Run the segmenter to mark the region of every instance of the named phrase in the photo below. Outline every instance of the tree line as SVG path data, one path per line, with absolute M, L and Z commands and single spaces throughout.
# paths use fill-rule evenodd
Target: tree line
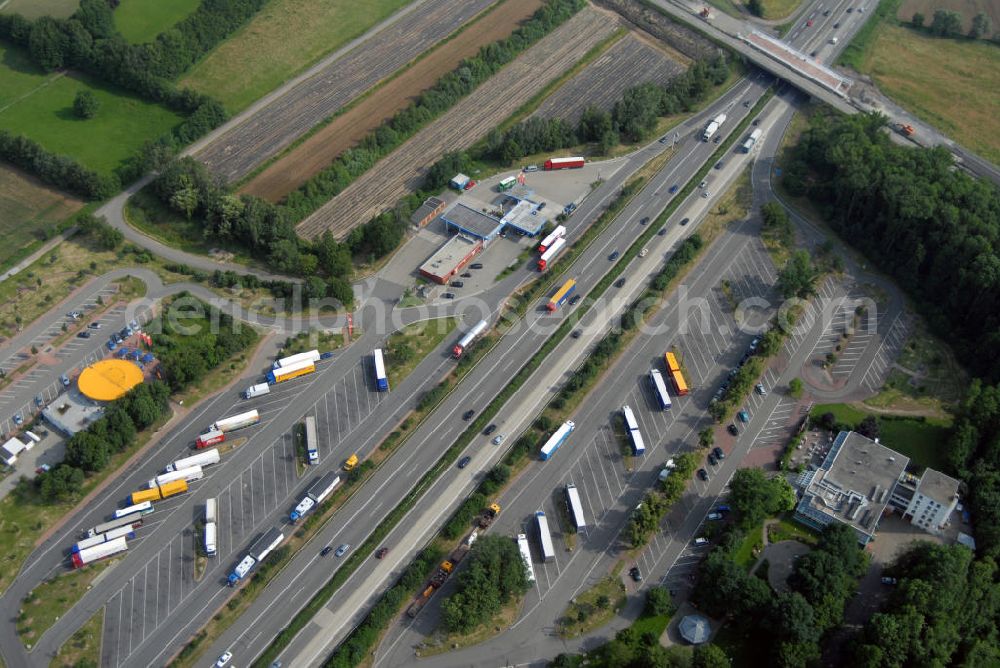
M 508 537 L 488 534 L 476 540 L 467 559 L 468 563 L 457 575 L 457 590 L 441 603 L 442 620 L 446 629 L 454 633 L 468 633 L 494 618 L 511 599 L 523 595 L 529 588 L 527 570 L 517 544 Z
M 962 360 L 988 381 L 1000 380 L 1000 347 L 996 333 L 1000 330 L 1000 192 L 990 184 L 956 170 L 950 153 L 943 148 L 917 150 L 892 144 L 885 129 L 886 117 L 877 114 L 836 117 L 820 114 L 803 135 L 786 170 L 785 185 L 793 195 L 807 195 L 817 203 L 833 228 L 896 279 L 910 295 L 937 334 L 949 341 Z
M 14 135 L 7 131 L 0 129 L 0 158 L 13 165 L 36 176 L 44 182 L 88 200 L 99 200 L 112 196 L 120 187 L 120 183 L 117 179 L 89 170 L 70 157 L 53 153 L 26 136 Z
M 604 154 L 613 146 L 623 142 L 634 143 L 647 139 L 656 128 L 659 117 L 692 111 L 714 87 L 724 82 L 729 76 L 729 62 L 721 51 L 712 59 L 697 61 L 684 72 L 665 85 L 646 83 L 627 88 L 609 112 L 592 106 L 585 109 L 575 127 L 564 119 L 531 117 L 503 132 L 494 129 L 487 137 L 484 150 L 485 157 L 508 165 L 525 156 L 567 148 L 585 143 L 593 144 L 598 154 Z
M 185 115 L 184 121 L 163 136 L 151 141 L 116 170 L 116 178 L 82 190 L 72 177 L 79 167 L 67 174 L 70 191 L 91 199 L 102 199 L 109 188 L 113 191 L 158 165 L 167 156 L 225 122 L 229 115 L 218 101 L 189 89 L 178 89 L 172 81 L 212 48 L 249 20 L 267 0 L 204 0 L 192 14 L 148 43 L 132 45 L 115 29 L 111 4 L 106 0 L 81 0 L 79 9 L 67 20 L 44 16 L 32 21 L 19 14 L 0 14 L 0 38 L 25 48 L 35 63 L 47 72 L 65 68 L 74 68 Z M 48 182 L 59 172 L 52 165 L 60 156 L 46 155 L 24 165 L 2 152 L 1 157 L 32 171 Z
M 930 23 L 926 24 L 926 16 L 921 12 L 915 12 L 912 17 L 911 22 L 912 27 L 936 37 L 958 38 L 964 36 L 974 40 L 983 39 L 991 39 L 995 42 L 1000 42 L 1000 33 L 994 33 L 991 17 L 987 14 L 979 11 L 973 18 L 969 30 L 964 33 L 962 16 L 957 12 L 944 9 L 939 9 L 934 12 Z

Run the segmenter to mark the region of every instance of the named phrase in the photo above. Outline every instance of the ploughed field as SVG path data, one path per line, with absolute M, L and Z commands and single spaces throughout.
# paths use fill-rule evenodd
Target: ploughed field
M 329 229 L 337 239 L 343 239 L 353 228 L 366 222 L 383 210 L 390 208 L 408 192 L 418 187 L 428 168 L 446 152 L 464 149 L 478 141 L 611 34 L 621 24 L 615 16 L 588 6 L 505 67 L 441 117 L 426 127 L 371 169 L 300 224 L 297 229 L 300 235 L 312 239 Z
M 240 191 L 276 202 L 326 167 L 342 152 L 354 146 L 372 131 L 409 104 L 411 100 L 430 87 L 442 76 L 456 67 L 463 58 L 474 56 L 481 47 L 508 36 L 542 4 L 541 0 L 507 0 L 485 15 L 478 18 L 454 37 L 430 52 L 373 91 L 271 164 L 247 183 Z
M 492 0 L 428 0 L 326 67 L 296 84 L 235 124 L 208 144 L 195 152 L 195 156 L 226 182 L 234 182 L 244 177 L 266 160 L 276 155 L 316 125 L 334 114 L 347 103 L 411 61 L 490 5 Z
M 580 72 L 562 85 L 540 105 L 533 115 L 542 118 L 559 117 L 576 124 L 585 108 L 592 106 L 608 111 L 621 97 L 626 88 L 649 82 L 664 85 L 684 71 L 688 63 L 675 60 L 662 50 L 648 43 L 633 33 L 628 33 Z

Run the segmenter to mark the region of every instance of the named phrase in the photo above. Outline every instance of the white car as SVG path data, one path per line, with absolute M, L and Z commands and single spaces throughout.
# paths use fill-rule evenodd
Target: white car
M 711 191 L 707 189 L 702 192 L 702 197 L 705 198 L 709 198 L 711 195 Z
M 644 257 L 648 254 L 648 250 L 647 248 L 643 248 L 640 252 L 639 255 L 640 257 Z
M 216 668 L 221 668 L 225 666 L 229 663 L 233 656 L 232 651 L 226 651 L 220 656 L 215 664 Z
M 712 521 L 716 521 L 720 520 L 724 517 L 721 513 L 717 512 L 712 512 L 708 514 L 707 519 Z
M 501 433 L 497 435 L 497 436 L 493 438 L 492 443 L 495 445 L 499 445 L 503 443 L 505 439 L 505 435 Z
M 707 180 L 702 180 L 698 187 L 701 188 L 705 188 L 707 185 Z
M 703 546 L 708 544 L 708 539 L 704 537 L 697 537 L 694 541 L 694 545 L 697 546 Z

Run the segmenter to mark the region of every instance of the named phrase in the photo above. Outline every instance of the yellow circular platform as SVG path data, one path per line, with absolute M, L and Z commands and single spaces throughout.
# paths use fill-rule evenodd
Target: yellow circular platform
M 96 363 L 84 369 L 78 379 L 78 387 L 82 394 L 95 401 L 112 401 L 121 397 L 134 387 L 143 382 L 144 377 L 142 371 L 137 365 L 130 361 L 118 359 L 108 359 Z

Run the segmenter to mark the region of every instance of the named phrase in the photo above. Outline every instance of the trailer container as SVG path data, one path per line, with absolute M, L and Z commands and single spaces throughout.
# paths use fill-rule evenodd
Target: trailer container
M 210 498 L 206 500 L 205 509 L 205 518 L 206 522 L 215 522 L 217 514 L 217 498 Z
M 188 482 L 203 479 L 203 471 L 201 465 L 194 465 L 162 474 L 149 481 L 148 486 L 150 490 L 161 485 L 178 480 L 184 480 Z
M 85 549 L 71 555 L 73 566 L 76 568 L 80 568 L 88 564 L 114 555 L 127 550 L 127 543 L 125 537 L 120 537 Z
M 530 583 L 534 583 L 535 579 L 530 551 L 530 547 L 528 543 L 527 536 L 524 534 L 518 534 L 516 541 L 527 573 L 527 578 Z
M 726 120 L 727 117 L 725 113 L 721 113 L 708 123 L 702 137 L 704 141 L 708 142 Z
M 260 421 L 260 416 L 258 411 L 255 409 L 240 414 L 222 419 L 217 421 L 211 426 L 211 430 L 218 431 L 226 433 L 258 424 Z
M 566 492 L 568 505 L 572 522 L 578 532 L 587 526 L 583 514 L 581 499 L 577 487 L 572 483 L 566 484 Z
M 166 467 L 165 472 L 175 471 L 196 466 L 204 467 L 219 463 L 221 459 L 219 451 L 216 447 L 176 461 Z
M 554 242 L 541 256 L 537 263 L 538 271 L 545 271 L 548 266 L 554 261 L 557 256 L 565 247 L 567 243 L 565 237 L 561 237 Z
M 131 504 L 134 505 L 149 501 L 157 501 L 161 499 L 159 488 L 154 488 L 152 489 L 140 490 L 131 494 Z
M 575 428 L 575 423 L 572 421 L 567 421 L 557 429 L 555 433 L 551 436 L 542 448 L 540 452 L 540 459 L 544 461 L 548 460 L 561 446 L 566 440 Z
M 249 399 L 269 394 L 270 390 L 270 385 L 267 383 L 261 383 L 250 386 L 242 393 L 243 399 Z
M 225 439 L 225 433 L 214 429 L 198 436 L 195 443 L 196 449 L 202 449 L 223 442 Z
M 630 406 L 626 405 L 622 409 L 628 434 L 632 445 L 633 454 L 637 456 L 643 455 L 645 451 L 644 442 L 642 438 L 638 423 Z
M 551 158 L 546 160 L 543 167 L 546 171 L 571 168 L 582 168 L 585 164 L 585 158 L 581 157 L 566 157 L 564 158 Z
M 272 528 L 253 543 L 248 550 L 248 554 L 243 558 L 228 577 L 228 583 L 231 587 L 250 572 L 256 564 L 264 560 L 284 539 L 284 535 L 278 528 Z
M 302 360 L 302 361 L 268 371 L 266 375 L 267 382 L 270 384 L 275 384 L 284 382 L 315 372 L 315 363 L 308 360 Z
M 562 305 L 575 293 L 576 280 L 570 279 L 555 293 L 549 301 L 546 307 L 548 311 L 553 312 L 557 310 Z
M 206 555 L 210 557 L 217 555 L 217 526 L 215 522 L 206 522 L 204 526 L 204 547 Z
M 540 253 L 544 253 L 556 240 L 565 236 L 567 231 L 565 227 L 561 225 L 559 225 L 548 235 L 544 238 L 537 248 Z
M 554 548 L 546 516 L 543 511 L 537 511 L 535 515 L 537 528 L 539 536 L 539 540 L 543 562 L 548 563 L 555 561 L 555 555 Z
M 753 130 L 741 147 L 743 153 L 749 153 L 762 135 L 762 130 L 758 128 Z
M 658 369 L 652 369 L 649 374 L 653 389 L 662 410 L 669 410 L 672 404 L 666 385 L 661 373 Z
M 146 501 L 139 504 L 126 507 L 115 511 L 114 516 L 117 519 L 138 513 L 140 515 L 145 515 L 153 512 L 153 506 L 151 502 Z
M 308 488 L 306 494 L 290 514 L 290 521 L 295 522 L 320 504 L 329 497 L 339 484 L 341 480 L 339 476 L 334 472 L 330 472 L 325 475 Z
M 384 363 L 383 353 L 381 349 L 375 349 L 373 352 L 373 367 L 375 375 L 376 387 L 380 392 L 389 390 L 389 386 Z
M 296 354 L 276 360 L 272 365 L 272 369 L 276 369 L 283 368 L 300 363 L 304 361 L 308 361 L 314 363 L 320 360 L 321 356 L 318 350 L 312 350 L 305 352 Z
M 678 362 L 673 352 L 667 352 L 665 355 L 665 363 L 678 396 L 684 396 L 688 394 L 689 390 Z
M 135 533 L 132 524 L 126 524 L 126 525 L 113 529 L 105 533 L 99 534 L 93 537 L 84 539 L 74 545 L 71 549 L 72 554 L 88 548 L 122 537 L 130 540 L 135 538 Z
M 85 537 L 90 538 L 100 535 L 121 527 L 130 525 L 134 528 L 142 525 L 142 517 L 138 515 L 132 515 L 102 523 L 92 528 L 87 531 Z
M 488 322 L 485 320 L 481 320 L 461 338 L 453 348 L 452 353 L 454 358 L 458 359 L 475 339 L 485 331 L 488 327 Z
M 307 416 L 304 421 L 307 459 L 310 465 L 315 465 L 319 463 L 318 448 L 318 443 L 315 418 L 312 416 Z

